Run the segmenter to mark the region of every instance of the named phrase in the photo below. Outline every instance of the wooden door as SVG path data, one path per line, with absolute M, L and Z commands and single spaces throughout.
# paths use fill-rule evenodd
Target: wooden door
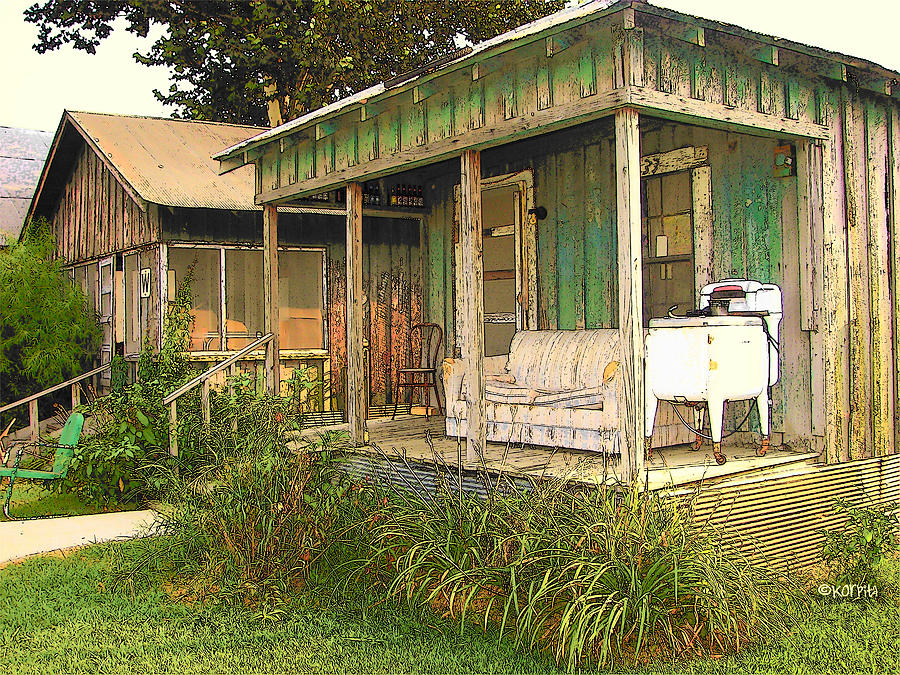
M 114 324 L 115 310 L 114 288 L 115 280 L 115 271 L 114 258 L 110 257 L 99 261 L 98 288 L 98 312 L 102 335 L 101 339 L 100 358 L 101 365 L 108 363 L 112 360 L 115 338 L 115 328 Z M 108 369 L 101 375 L 101 384 L 108 387 L 110 382 Z
M 676 314 L 683 315 L 695 306 L 698 290 L 695 286 L 695 275 L 693 231 L 693 211 L 690 169 L 647 177 L 642 180 L 642 224 L 644 307 L 643 319 L 646 327 L 650 318 L 665 317 L 670 309 Z
M 484 315 L 484 338 L 485 356 L 508 354 L 512 338 L 517 330 L 536 329 L 537 297 L 535 225 L 526 221 L 525 214 L 533 201 L 533 177 L 530 170 L 482 180 L 482 231 Z M 457 298 L 460 275 L 458 236 L 454 236 L 455 248 Z M 457 188 L 456 195 L 456 225 L 458 226 L 459 196 Z

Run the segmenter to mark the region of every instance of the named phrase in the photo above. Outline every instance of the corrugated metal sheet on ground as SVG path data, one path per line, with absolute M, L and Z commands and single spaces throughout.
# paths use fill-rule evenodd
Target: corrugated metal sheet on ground
M 699 522 L 708 522 L 721 532 L 725 544 L 738 547 L 759 557 L 778 569 L 810 567 L 820 561 L 821 530 L 838 528 L 846 521 L 832 511 L 835 498 L 843 498 L 858 505 L 900 504 L 900 454 L 886 457 L 848 462 L 840 464 L 807 466 L 800 470 L 786 470 L 783 475 L 770 475 L 758 481 L 742 479 L 731 484 L 727 482 L 701 487 L 695 496 L 695 519 Z M 458 491 L 461 479 L 463 491 L 484 497 L 498 484 L 505 488 L 530 489 L 533 484 L 527 478 L 481 471 L 465 470 L 461 474 L 456 466 L 407 460 L 399 453 L 387 452 L 383 455 L 351 454 L 345 460 L 344 469 L 353 476 L 364 477 L 423 495 L 436 493 L 440 489 Z
M 453 466 L 404 459 L 401 455 L 388 452 L 384 456 L 376 455 L 352 454 L 345 459 L 344 468 L 350 475 L 360 478 L 365 478 L 424 496 L 436 494 L 440 490 L 458 491 L 461 479 L 463 491 L 485 498 L 494 490 L 530 490 L 534 484 L 529 479 L 508 474 L 465 469 L 461 472 Z
M 254 179 L 252 166 L 246 166 L 223 175 L 218 175 L 218 163 L 210 158 L 214 153 L 262 131 L 259 127 L 185 120 L 77 112 L 69 112 L 72 118 L 139 195 L 148 202 L 174 207 L 252 210 L 260 208 L 254 204 Z

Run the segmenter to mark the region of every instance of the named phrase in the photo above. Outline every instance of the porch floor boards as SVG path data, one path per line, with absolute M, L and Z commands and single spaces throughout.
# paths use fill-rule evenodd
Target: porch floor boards
M 723 443 L 723 451 L 729 460 L 723 465 L 716 465 L 709 443 L 695 453 L 688 444 L 655 449 L 646 471 L 647 486 L 652 489 L 731 477 L 748 472 L 779 471 L 809 462 L 817 457 L 817 453 L 801 453 L 772 447 L 765 457 L 757 457 L 754 448 Z M 588 483 L 613 482 L 619 478 L 616 461 L 605 461 L 605 455 L 579 450 L 546 448 L 539 446 L 487 443 L 482 467 L 493 473 L 505 473 L 538 479 L 548 478 Z M 398 415 L 394 421 L 389 418 L 367 420 L 368 445 L 356 449 L 361 454 L 386 454 L 388 458 L 399 455 L 407 460 L 458 467 L 461 459 L 465 470 L 477 469 L 480 465 L 471 465 L 465 462 L 465 441 L 445 436 L 444 418 L 440 416 L 425 417 Z M 304 435 L 312 435 L 323 429 L 304 430 Z M 327 427 L 331 429 L 347 429 L 347 424 Z

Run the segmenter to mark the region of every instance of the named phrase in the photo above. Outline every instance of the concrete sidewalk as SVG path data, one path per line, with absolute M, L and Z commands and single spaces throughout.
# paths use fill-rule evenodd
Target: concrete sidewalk
M 144 510 L 26 521 L 0 522 L 0 564 L 30 555 L 105 541 L 128 539 L 148 534 L 156 520 L 156 513 L 151 510 Z

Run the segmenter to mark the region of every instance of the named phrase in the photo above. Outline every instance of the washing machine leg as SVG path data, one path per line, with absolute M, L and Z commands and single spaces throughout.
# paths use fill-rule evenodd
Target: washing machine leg
M 770 444 L 770 412 L 768 391 L 764 391 L 756 400 L 760 423 L 760 429 L 762 436 L 762 441 L 761 448 L 757 450 L 758 456 L 764 456 L 768 451 Z
M 721 442 L 713 442 L 713 453 L 715 461 L 718 465 L 722 465 L 726 463 L 727 459 L 724 455 L 721 450 Z
M 705 409 L 702 404 L 698 404 L 693 408 L 695 427 L 696 431 L 702 432 L 705 416 Z M 691 448 L 695 451 L 699 451 L 702 446 L 703 439 L 700 433 L 697 433 Z
M 724 412 L 724 401 L 720 400 L 716 401 L 711 400 L 707 402 L 710 421 L 710 429 L 713 442 L 713 453 L 716 463 L 720 465 L 726 463 L 726 458 L 722 452 L 721 444 L 722 436 Z
M 645 437 L 644 446 L 644 457 L 645 461 L 650 461 L 652 457 L 652 436 L 650 437 Z

